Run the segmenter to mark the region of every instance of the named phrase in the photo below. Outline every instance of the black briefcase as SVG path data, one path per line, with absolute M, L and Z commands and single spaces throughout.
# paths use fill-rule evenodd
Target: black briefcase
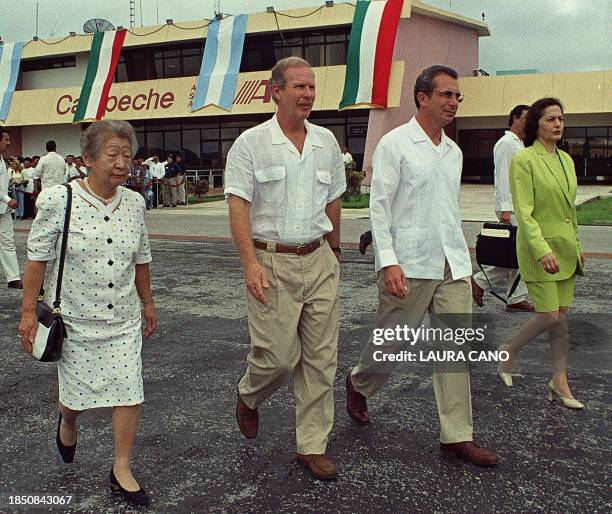
M 476 248 L 476 260 L 479 265 L 487 265 L 513 269 L 518 269 L 518 262 L 516 252 L 516 241 L 517 227 L 509 224 L 491 223 L 485 223 L 477 237 Z

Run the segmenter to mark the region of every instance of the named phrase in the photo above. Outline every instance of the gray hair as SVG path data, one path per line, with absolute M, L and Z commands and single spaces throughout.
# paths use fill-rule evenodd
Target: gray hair
M 82 155 L 88 157 L 93 160 L 97 160 L 101 149 L 104 143 L 111 137 L 116 136 L 129 141 L 132 156 L 137 152 L 138 144 L 134 130 L 129 122 L 118 120 L 103 120 L 93 122 L 81 135 L 80 143 Z
M 270 87 L 275 86 L 275 85 L 282 89 L 286 83 L 285 72 L 287 68 L 294 67 L 304 67 L 311 68 L 311 65 L 305 60 L 299 57 L 292 56 L 280 60 L 275 64 L 271 71 L 271 76 L 269 80 Z M 272 95 L 273 102 L 277 103 L 276 98 Z
M 417 108 L 420 108 L 420 103 L 417 98 L 417 93 L 422 92 L 427 93 L 429 98 L 434 87 L 434 79 L 440 75 L 448 75 L 454 79 L 458 79 L 458 74 L 454 69 L 440 65 L 434 65 L 422 71 L 420 75 L 417 77 L 414 88 L 414 100 Z

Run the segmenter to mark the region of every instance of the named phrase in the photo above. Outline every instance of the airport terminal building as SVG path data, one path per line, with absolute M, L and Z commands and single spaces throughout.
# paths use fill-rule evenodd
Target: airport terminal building
M 492 147 L 506 127 L 507 116 L 514 104 L 529 103 L 542 96 L 556 96 L 565 104 L 567 126 L 564 144 L 573 157 L 579 182 L 612 181 L 612 71 L 493 76 L 478 76 L 479 39 L 490 35 L 487 24 L 415 1 L 405 0 L 397 33 L 389 87 L 389 106 L 386 110 L 359 108 L 337 111 L 343 89 L 346 59 L 354 6 L 344 3 L 278 12 L 262 12 L 249 15 L 239 78 L 231 113 L 212 106 L 191 114 L 190 108 L 205 43 L 207 19 L 129 29 L 107 104 L 106 118 L 128 120 L 134 125 L 143 156 L 182 152 L 190 170 L 215 170 L 214 186 L 222 186 L 222 171 L 229 148 L 241 132 L 269 118 L 274 111 L 268 84 L 269 70 L 279 58 L 295 55 L 306 59 L 313 65 L 317 82 L 317 100 L 310 120 L 331 129 L 341 146 L 346 144 L 360 166 L 369 173 L 373 151 L 382 135 L 416 114 L 412 90 L 418 72 L 433 64 L 444 64 L 457 69 L 465 98 L 456 119 L 446 132 L 458 142 L 464 153 L 464 181 L 493 182 Z M 71 123 L 87 67 L 92 34 L 81 34 L 41 41 L 31 41 L 25 46 L 17 86 L 5 125 L 11 129 L 13 154 L 43 155 L 46 140 L 55 139 L 61 154 L 78 154 L 81 125 Z

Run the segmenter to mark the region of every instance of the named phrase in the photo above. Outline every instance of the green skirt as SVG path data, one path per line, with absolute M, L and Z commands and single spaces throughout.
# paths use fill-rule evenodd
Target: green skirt
M 559 281 L 551 281 L 525 282 L 536 312 L 549 312 L 558 311 L 560 307 L 570 307 L 573 302 L 574 296 L 574 282 L 575 274 L 567 279 Z

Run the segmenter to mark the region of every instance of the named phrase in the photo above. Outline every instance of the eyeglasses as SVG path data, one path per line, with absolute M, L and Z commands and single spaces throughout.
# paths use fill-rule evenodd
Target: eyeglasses
M 439 94 L 439 96 L 443 97 L 448 101 L 452 99 L 454 97 L 459 104 L 463 101 L 464 97 L 462 93 L 458 92 L 450 91 L 430 90 L 428 91 L 423 91 L 427 93 L 427 92 L 431 93 L 435 92 Z

